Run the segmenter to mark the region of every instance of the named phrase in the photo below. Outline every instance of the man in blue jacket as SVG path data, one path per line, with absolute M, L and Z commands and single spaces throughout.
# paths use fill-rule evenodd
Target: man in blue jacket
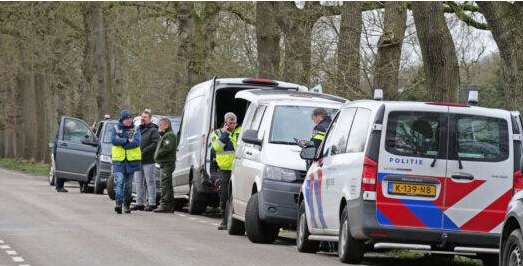
M 140 150 L 141 137 L 140 130 L 134 127 L 132 114 L 127 110 L 123 110 L 120 115 L 118 126 L 113 127 L 111 134 L 112 134 L 112 159 L 115 182 L 115 193 L 116 203 L 115 210 L 118 214 L 122 214 L 122 204 L 125 213 L 130 213 L 130 206 L 132 198 L 132 184 L 134 172 L 141 170 L 141 148 Z

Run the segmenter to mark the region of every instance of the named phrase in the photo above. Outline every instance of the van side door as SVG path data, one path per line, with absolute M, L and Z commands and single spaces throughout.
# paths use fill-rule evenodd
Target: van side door
M 89 128 L 88 124 L 79 119 L 70 117 L 62 117 L 60 125 L 57 143 L 56 158 L 56 177 L 70 180 L 87 181 L 89 168 L 93 166 L 96 160 L 96 156 L 97 146 L 85 144 L 85 141 L 95 142 L 96 138 L 94 134 Z
M 513 142 L 511 136 L 512 129 L 511 116 L 505 112 L 498 113 L 487 110 L 474 110 L 474 114 L 466 107 L 450 107 L 450 124 L 449 157 L 447 169 L 445 197 L 445 218 L 444 229 L 473 232 L 492 233 L 500 233 L 508 203 L 513 193 L 514 155 Z

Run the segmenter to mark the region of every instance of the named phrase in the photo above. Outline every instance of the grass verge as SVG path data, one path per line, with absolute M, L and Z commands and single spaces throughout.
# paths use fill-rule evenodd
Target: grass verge
M 1 167 L 13 170 L 17 170 L 25 172 L 30 173 L 41 175 L 48 175 L 49 173 L 49 166 L 48 164 L 38 163 L 26 160 L 14 159 L 4 158 L 0 158 L 0 167 Z

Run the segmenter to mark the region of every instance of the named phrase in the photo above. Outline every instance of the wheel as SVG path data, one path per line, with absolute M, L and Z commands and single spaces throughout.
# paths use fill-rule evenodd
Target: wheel
M 227 230 L 230 235 L 244 235 L 245 233 L 245 227 L 243 222 L 233 218 L 234 208 L 233 206 L 232 193 L 231 193 L 228 200 L 226 205 L 227 225 Z
M 359 263 L 363 258 L 365 248 L 363 242 L 355 239 L 351 235 L 349 227 L 348 214 L 348 208 L 346 205 L 342 213 L 342 217 L 340 222 L 341 226 L 340 229 L 339 234 L 338 255 L 341 262 L 346 263 Z
M 111 175 L 108 177 L 106 187 L 107 185 L 107 193 L 109 197 L 111 200 L 115 200 L 115 196 L 114 185 L 115 187 L 114 180 L 114 175 L 112 172 Z
M 297 238 L 296 242 L 297 244 L 297 248 L 299 252 L 310 253 L 314 253 L 319 250 L 320 242 L 318 241 L 312 241 L 308 239 L 310 233 L 308 229 L 307 218 L 306 220 L 305 204 L 306 203 L 302 202 L 299 207 L 298 217 L 297 234 Z
M 275 241 L 279 233 L 279 227 L 277 226 L 264 223 L 259 217 L 258 194 L 256 193 L 251 196 L 248 202 L 246 209 L 245 220 L 245 227 L 249 240 L 254 243 L 271 243 Z
M 196 187 L 192 184 L 190 187 L 189 199 L 188 208 L 188 212 L 189 214 L 198 215 L 202 214 L 206 209 L 206 207 L 205 203 L 200 200 L 199 197 Z
M 55 186 L 56 179 L 55 170 L 55 165 L 54 156 L 51 155 L 51 162 L 49 176 L 49 185 L 51 186 Z
M 523 248 L 523 240 L 522 233 L 520 229 L 515 229 L 517 230 L 512 231 L 508 237 L 504 244 L 501 248 L 500 257 L 501 255 L 501 261 L 500 266 L 519 266 L 523 265 L 523 254 L 522 256 Z
M 100 179 L 98 174 L 97 174 L 94 181 L 94 193 L 97 194 L 103 194 L 103 192 L 105 188 L 102 183 Z

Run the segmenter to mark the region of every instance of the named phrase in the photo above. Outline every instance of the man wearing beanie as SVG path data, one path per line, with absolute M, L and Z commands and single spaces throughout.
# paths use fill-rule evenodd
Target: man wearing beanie
M 123 110 L 120 115 L 119 122 L 112 130 L 112 158 L 115 186 L 115 193 L 116 205 L 114 209 L 118 214 L 122 214 L 122 204 L 124 213 L 130 213 L 130 207 L 132 196 L 132 184 L 134 172 L 141 170 L 141 149 L 140 151 L 141 135 L 139 129 L 134 127 L 132 114 L 127 110 Z

